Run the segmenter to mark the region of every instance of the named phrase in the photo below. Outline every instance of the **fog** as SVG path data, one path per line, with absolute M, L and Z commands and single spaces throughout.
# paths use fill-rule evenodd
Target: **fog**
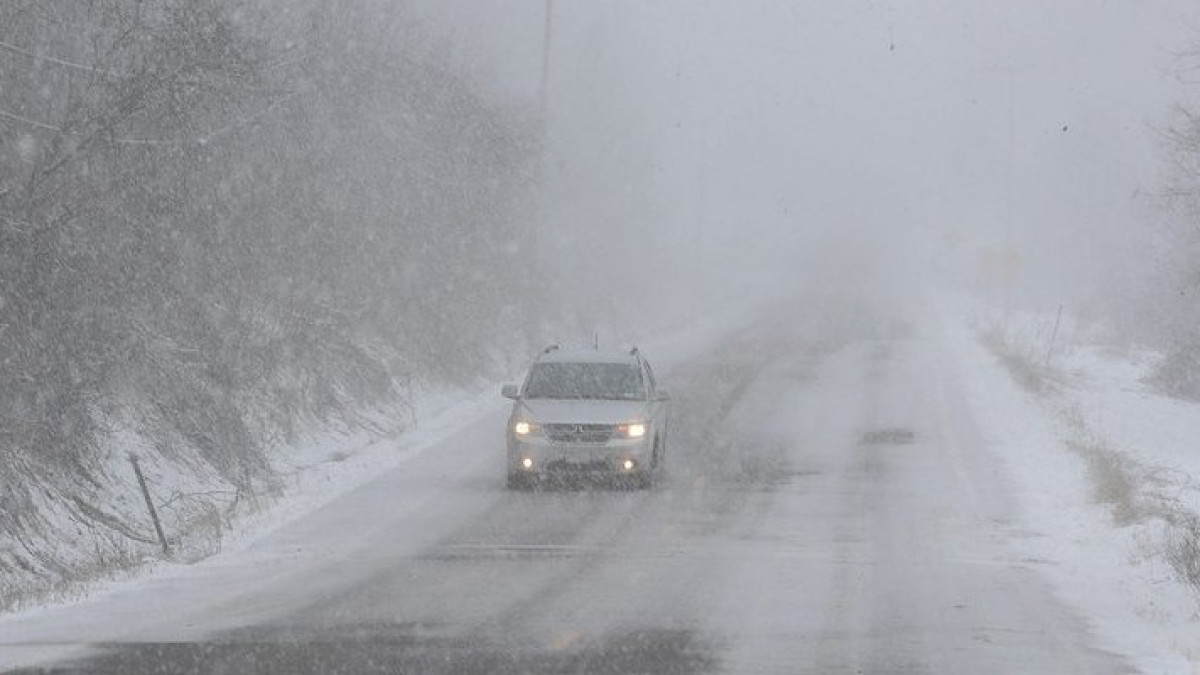
M 53 523 L 96 520 L 81 504 L 104 504 L 128 489 L 127 449 L 140 444 L 181 492 L 199 496 L 166 529 L 189 532 L 224 496 L 270 492 L 280 473 L 273 463 L 310 432 L 364 427 L 364 410 L 413 406 L 425 391 L 509 376 L 548 340 L 643 340 L 691 322 L 773 302 L 780 312 L 842 320 L 898 315 L 918 323 L 940 290 L 971 291 L 984 307 L 1052 313 L 1060 306 L 1097 324 L 1136 324 L 1135 337 L 1195 365 L 1178 390 L 1200 391 L 1194 212 L 1172 211 L 1165 194 L 1195 191 L 1200 124 L 1189 127 L 1179 106 L 1193 106 L 1197 59 L 1184 55 L 1200 43 L 1200 10 L 1192 0 L 861 1 L 836 3 L 792 0 L 111 0 L 109 3 L 0 4 L 0 453 L 4 466 L 21 467 L 0 485 L 0 610 L 20 594 L 140 560 L 139 546 L 117 531 L 62 542 Z M 6 544 L 33 535 L 42 563 L 30 566 Z M 116 508 L 115 521 L 137 519 L 137 501 Z M 219 544 L 219 537 L 197 544 L 197 557 Z M 408 422 L 388 413 L 389 431 Z
M 254 627 L 246 658 L 286 670 L 303 660 L 316 672 L 389 667 L 374 648 L 448 672 L 635 670 L 702 672 L 727 661 L 732 673 L 780 663 L 827 670 L 831 656 L 862 671 L 964 672 L 980 650 L 1001 655 L 1004 672 L 1106 672 L 1089 664 L 1137 630 L 1083 634 L 1124 602 L 1130 618 L 1169 623 L 1166 568 L 1200 589 L 1200 518 L 1194 449 L 1200 369 L 1200 7 L 1196 0 L 115 0 L 53 2 L 0 2 L 0 592 L 0 615 L 86 592 L 118 571 L 246 554 L 197 568 L 189 608 L 150 632 L 204 658 L 174 658 L 124 620 L 147 614 L 117 592 L 118 614 L 95 610 L 100 633 L 34 629 L 20 646 L 113 645 L 113 636 L 147 648 L 146 669 L 212 658 L 202 632 Z M 632 351 L 618 355 L 636 387 L 617 396 L 563 397 L 549 415 L 511 386 L 546 343 L 642 343 L 659 377 Z M 268 610 L 316 627 L 258 652 Z M 540 490 L 560 478 L 612 478 L 645 494 Z M 1026 652 L 1073 665 L 1037 667 L 1006 659 Z M 1069 576 L 1078 594 L 1044 583 L 1041 574 Z M 155 575 L 150 593 L 172 593 L 169 579 Z M 14 642 L 0 635 L 0 670 Z
M 546 111 L 549 132 L 542 251 L 574 290 L 601 304 L 629 305 L 635 298 L 688 312 L 716 299 L 816 285 L 876 296 L 915 297 L 932 282 L 974 288 L 998 301 L 1042 309 L 1060 304 L 1101 312 L 1145 267 L 1163 189 L 1163 134 L 1172 109 L 1187 96 L 1181 54 L 1193 40 L 1198 11 L 1190 2 L 1023 1 L 1002 3 L 953 1 L 824 3 L 759 0 L 751 2 L 560 2 L 554 3 Z M 433 32 L 440 32 L 465 69 L 514 102 L 537 104 L 545 2 L 415 3 Z

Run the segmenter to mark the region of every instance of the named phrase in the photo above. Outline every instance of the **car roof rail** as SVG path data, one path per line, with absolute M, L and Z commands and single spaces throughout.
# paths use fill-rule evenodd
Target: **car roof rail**
M 557 344 L 553 344 L 544 348 L 541 353 L 544 355 L 560 349 L 560 346 Z

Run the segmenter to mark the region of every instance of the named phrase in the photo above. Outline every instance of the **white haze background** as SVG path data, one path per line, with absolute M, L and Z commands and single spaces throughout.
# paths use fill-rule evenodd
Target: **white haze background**
M 1186 48 L 1195 41 L 1200 11 L 1191 1 L 1021 0 L 1001 3 L 928 0 L 919 2 L 665 1 L 570 2 L 556 1 L 550 55 L 548 185 L 543 251 L 598 308 L 628 304 L 631 294 L 691 312 L 716 299 L 784 285 L 819 286 L 879 301 L 913 299 L 935 271 L 941 284 L 972 284 L 998 302 L 1048 310 L 1060 304 L 1084 313 L 1121 311 L 1154 264 L 1156 223 L 1163 215 L 1164 133 L 1176 106 L 1188 98 Z M 466 68 L 500 95 L 525 104 L 539 97 L 544 1 L 443 3 L 419 0 L 414 7 Z M 988 258 L 1010 260 L 1015 282 L 1002 294 Z

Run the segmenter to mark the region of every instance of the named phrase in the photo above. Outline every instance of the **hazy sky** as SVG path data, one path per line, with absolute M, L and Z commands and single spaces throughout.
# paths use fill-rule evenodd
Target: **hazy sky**
M 1162 183 L 1162 151 L 1155 133 L 1167 125 L 1171 108 L 1190 92 L 1180 81 L 1178 53 L 1200 42 L 1200 5 L 1191 0 L 952 0 L 827 2 L 823 0 L 556 0 L 549 95 L 550 147 L 547 246 L 581 284 L 616 296 L 648 282 L 666 297 L 683 288 L 689 297 L 761 284 L 837 283 L 895 290 L 935 265 L 977 276 L 989 249 L 1014 251 L 1020 295 L 1052 303 L 1079 301 L 1101 290 L 1144 238 Z M 503 97 L 531 103 L 538 98 L 544 0 L 415 0 L 414 5 L 476 75 Z

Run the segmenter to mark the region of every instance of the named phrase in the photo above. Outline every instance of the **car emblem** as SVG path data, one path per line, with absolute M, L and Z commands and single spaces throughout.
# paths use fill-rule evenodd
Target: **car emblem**
M 574 433 L 577 434 L 581 434 L 585 431 L 582 425 L 575 425 L 574 429 Z

